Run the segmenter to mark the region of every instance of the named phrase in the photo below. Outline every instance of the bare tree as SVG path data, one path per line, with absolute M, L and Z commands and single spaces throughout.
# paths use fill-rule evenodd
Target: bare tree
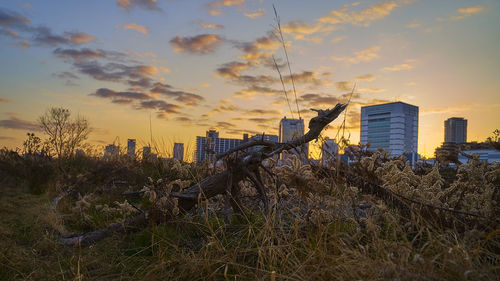
M 38 121 L 42 129 L 49 137 L 49 141 L 51 146 L 58 158 L 68 158 L 72 156 L 77 148 L 87 139 L 89 134 L 91 131 L 88 120 L 78 114 L 75 118 L 71 118 L 71 113 L 68 109 L 61 107 L 52 107 L 47 110 L 39 119 Z

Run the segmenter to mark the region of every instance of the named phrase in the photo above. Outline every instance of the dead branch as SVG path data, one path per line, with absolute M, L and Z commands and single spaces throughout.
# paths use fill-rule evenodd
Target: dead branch
M 219 156 L 218 159 L 224 158 L 229 169 L 211 176 L 203 179 L 198 183 L 180 192 L 174 192 L 169 195 L 178 199 L 178 206 L 181 211 L 187 211 L 195 207 L 199 200 L 205 200 L 218 195 L 225 195 L 226 200 L 229 200 L 234 211 L 242 213 L 241 204 L 239 197 L 239 183 L 246 179 L 250 180 L 255 186 L 264 205 L 266 213 L 269 211 L 269 207 L 264 185 L 259 170 L 264 160 L 273 156 L 281 153 L 286 150 L 293 149 L 318 138 L 323 129 L 340 115 L 347 105 L 338 103 L 334 108 L 325 110 L 315 110 L 319 115 L 311 119 L 308 126 L 309 130 L 304 136 L 289 142 L 276 144 L 264 141 L 254 141 L 240 146 Z M 120 224 L 114 224 L 104 229 L 77 236 L 62 239 L 61 242 L 68 245 L 91 243 L 95 242 L 114 232 L 124 232 L 132 228 L 147 225 L 148 212 L 126 220 Z M 244 151 L 249 148 L 258 145 L 262 147 L 255 151 L 250 152 Z M 226 220 L 228 220 L 228 216 L 227 212 L 228 204 L 226 204 Z M 167 220 L 170 218 L 162 218 L 157 221 Z M 152 219 L 157 219 L 152 216 Z

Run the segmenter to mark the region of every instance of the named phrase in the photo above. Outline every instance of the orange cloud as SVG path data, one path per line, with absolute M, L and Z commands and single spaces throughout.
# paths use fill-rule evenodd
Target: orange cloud
M 381 47 L 377 46 L 373 46 L 366 49 L 358 51 L 353 53 L 354 55 L 355 56 L 337 57 L 333 56 L 332 59 L 336 61 L 344 61 L 351 64 L 357 64 L 361 62 L 368 62 L 380 57 L 378 53 Z
M 479 5 L 475 5 L 477 6 L 473 6 L 465 8 L 461 8 L 456 11 L 460 14 L 475 14 L 480 12 L 484 10 L 484 7 Z
M 221 7 L 226 6 L 240 6 L 244 4 L 245 0 L 217 0 L 219 1 L 214 1 L 208 4 L 209 12 L 209 14 L 213 16 L 220 15 L 221 13 Z
M 348 37 L 346 36 L 338 36 L 340 37 L 336 37 L 331 40 L 332 43 L 338 43 L 346 39 Z
M 253 12 L 248 13 L 246 12 L 245 11 L 244 16 L 245 16 L 252 19 L 259 18 L 263 16 L 266 12 L 264 8 L 260 8 Z
M 327 28 L 325 29 L 324 25 L 320 23 L 312 24 L 312 25 L 299 20 L 295 21 L 293 21 L 289 23 L 282 26 L 282 29 L 283 33 L 288 33 L 293 35 L 295 40 L 300 40 L 305 39 L 305 36 L 314 34 L 320 32 L 331 30 L 333 30 L 331 28 Z
M 480 5 L 475 5 L 477 6 L 469 6 L 471 7 L 457 9 L 457 11 L 458 15 L 453 16 L 449 19 L 452 20 L 458 20 L 466 18 L 474 14 L 477 14 L 483 11 L 484 9 L 484 7 Z
M 343 24 L 347 23 L 357 25 L 369 26 L 371 22 L 377 20 L 382 19 L 389 15 L 399 4 L 394 1 L 386 1 L 377 3 L 372 6 L 360 11 L 348 11 L 348 5 L 344 5 L 341 9 L 337 10 L 333 10 L 326 16 L 319 19 L 319 21 L 323 23 L 336 24 Z
M 200 21 L 198 22 L 201 27 L 205 29 L 221 29 L 225 27 L 223 25 L 215 24 L 208 23 L 203 21 Z
M 197 36 L 189 37 L 185 37 L 177 36 L 170 41 L 171 44 L 175 52 L 187 52 L 192 53 L 207 54 L 213 52 L 218 45 L 222 42 L 222 38 L 215 34 L 202 34 Z
M 148 34 L 148 28 L 142 25 L 141 25 L 134 23 L 131 23 L 123 25 L 123 29 L 125 30 L 129 30 L 129 29 L 137 31 L 143 34 Z
M 93 36 L 83 32 L 72 32 L 67 34 L 67 40 L 77 45 L 87 43 L 95 40 L 96 38 Z
M 414 68 L 414 65 L 412 64 L 415 60 L 414 60 L 409 59 L 404 62 L 406 63 L 394 65 L 389 67 L 385 67 L 381 69 L 382 71 L 387 72 L 393 72 L 398 71 L 409 70 Z
M 369 82 L 375 80 L 376 76 L 371 74 L 367 74 L 365 75 L 359 76 L 355 78 L 355 80 L 360 81 L 365 81 Z

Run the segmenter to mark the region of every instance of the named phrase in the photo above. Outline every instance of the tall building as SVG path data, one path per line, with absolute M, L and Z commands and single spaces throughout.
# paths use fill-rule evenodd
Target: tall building
M 304 136 L 304 119 L 288 119 L 285 117 L 280 121 L 279 128 L 279 141 L 280 143 L 292 141 Z M 308 144 L 305 144 L 289 151 L 300 156 L 303 160 L 307 160 L 308 156 Z M 283 160 L 283 153 L 281 157 Z
M 332 139 L 328 139 L 323 142 L 322 147 L 322 165 L 327 165 L 335 162 L 335 156 L 337 155 L 338 151 L 338 146 Z
M 467 141 L 467 120 L 463 118 L 454 117 L 448 119 L 444 121 L 445 133 L 444 131 L 445 137 L 445 138 L 444 142 L 459 143 L 466 143 Z
M 135 158 L 135 157 L 136 139 L 128 139 L 127 144 L 127 155 L 133 158 Z
M 174 143 L 173 152 L 173 158 L 174 158 L 182 162 L 183 161 L 184 149 L 184 144 L 182 143 Z
M 117 157 L 119 154 L 119 146 L 112 144 L 105 146 L 105 151 L 104 156 L 111 157 Z
M 418 147 L 418 129 L 419 107 L 401 102 L 395 102 L 384 104 L 361 107 L 361 130 L 360 143 L 365 144 L 370 143 L 370 150 L 376 150 L 380 148 L 391 151 L 392 155 L 400 155 L 404 154 L 410 158 L 415 159 Z
M 202 162 L 206 160 L 211 160 L 214 155 L 225 152 L 247 141 L 248 141 L 248 134 L 244 134 L 242 139 L 223 138 L 219 138 L 219 133 L 215 130 L 210 130 L 206 132 L 206 137 L 197 136 L 196 141 L 196 147 L 195 158 L 197 162 Z

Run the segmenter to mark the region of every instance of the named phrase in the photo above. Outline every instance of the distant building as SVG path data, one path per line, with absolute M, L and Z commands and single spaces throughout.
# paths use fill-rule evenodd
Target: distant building
M 396 102 L 377 105 L 361 107 L 361 129 L 360 144 L 370 144 L 369 150 L 373 151 L 380 148 L 391 151 L 392 155 L 397 156 L 405 154 L 409 159 L 416 159 L 418 147 L 418 130 L 419 108 L 415 106 L 401 102 Z M 411 158 L 407 156 L 413 154 Z
M 445 137 L 444 142 L 456 143 L 460 144 L 461 143 L 466 143 L 467 141 L 467 120 L 463 118 L 454 117 L 446 120 L 444 123 L 445 130 L 444 131 Z
M 151 148 L 150 146 L 144 146 L 142 151 L 143 157 L 142 159 L 145 160 L 150 160 L 155 159 L 157 158 L 156 154 L 152 153 Z
M 119 154 L 119 146 L 112 144 L 108 145 L 105 148 L 104 156 L 109 157 L 117 157 Z
M 292 141 L 300 138 L 304 136 L 304 119 L 288 119 L 285 117 L 280 121 L 279 128 L 279 142 L 282 143 Z M 301 146 L 288 151 L 295 154 L 304 160 L 308 160 L 308 143 Z M 282 154 L 280 159 L 284 160 L 284 158 L 286 154 Z
M 127 144 L 127 155 L 133 158 L 135 158 L 136 140 L 134 139 L 128 139 Z
M 206 160 L 211 160 L 214 155 L 225 152 L 247 141 L 248 141 L 248 134 L 244 134 L 243 139 L 219 138 L 219 133 L 215 130 L 208 130 L 205 137 L 197 136 L 196 141 L 196 149 L 195 156 L 196 162 L 202 162 Z
M 173 152 L 173 158 L 178 160 L 182 162 L 183 161 L 184 151 L 184 144 L 182 143 L 174 143 Z
M 322 165 L 328 165 L 334 163 L 336 159 L 335 156 L 337 155 L 338 151 L 338 145 L 333 141 L 335 140 L 328 139 L 323 142 L 322 147 L 322 162 L 321 160 Z
M 480 161 L 485 161 L 489 163 L 498 162 L 500 162 L 500 152 L 499 150 L 491 149 L 470 149 L 472 150 L 463 151 L 463 153 L 470 156 L 474 155 L 478 156 Z M 469 158 L 464 155 L 462 153 L 458 155 L 458 161 L 463 164 L 467 163 L 469 159 Z
M 249 138 L 252 141 L 262 141 L 262 140 L 270 142 L 277 143 L 279 142 L 279 136 L 275 135 L 257 134 Z M 256 151 L 262 148 L 264 146 L 255 146 L 249 149 L 252 151 Z M 277 155 L 275 156 L 272 157 L 276 159 L 277 159 L 280 157 Z

